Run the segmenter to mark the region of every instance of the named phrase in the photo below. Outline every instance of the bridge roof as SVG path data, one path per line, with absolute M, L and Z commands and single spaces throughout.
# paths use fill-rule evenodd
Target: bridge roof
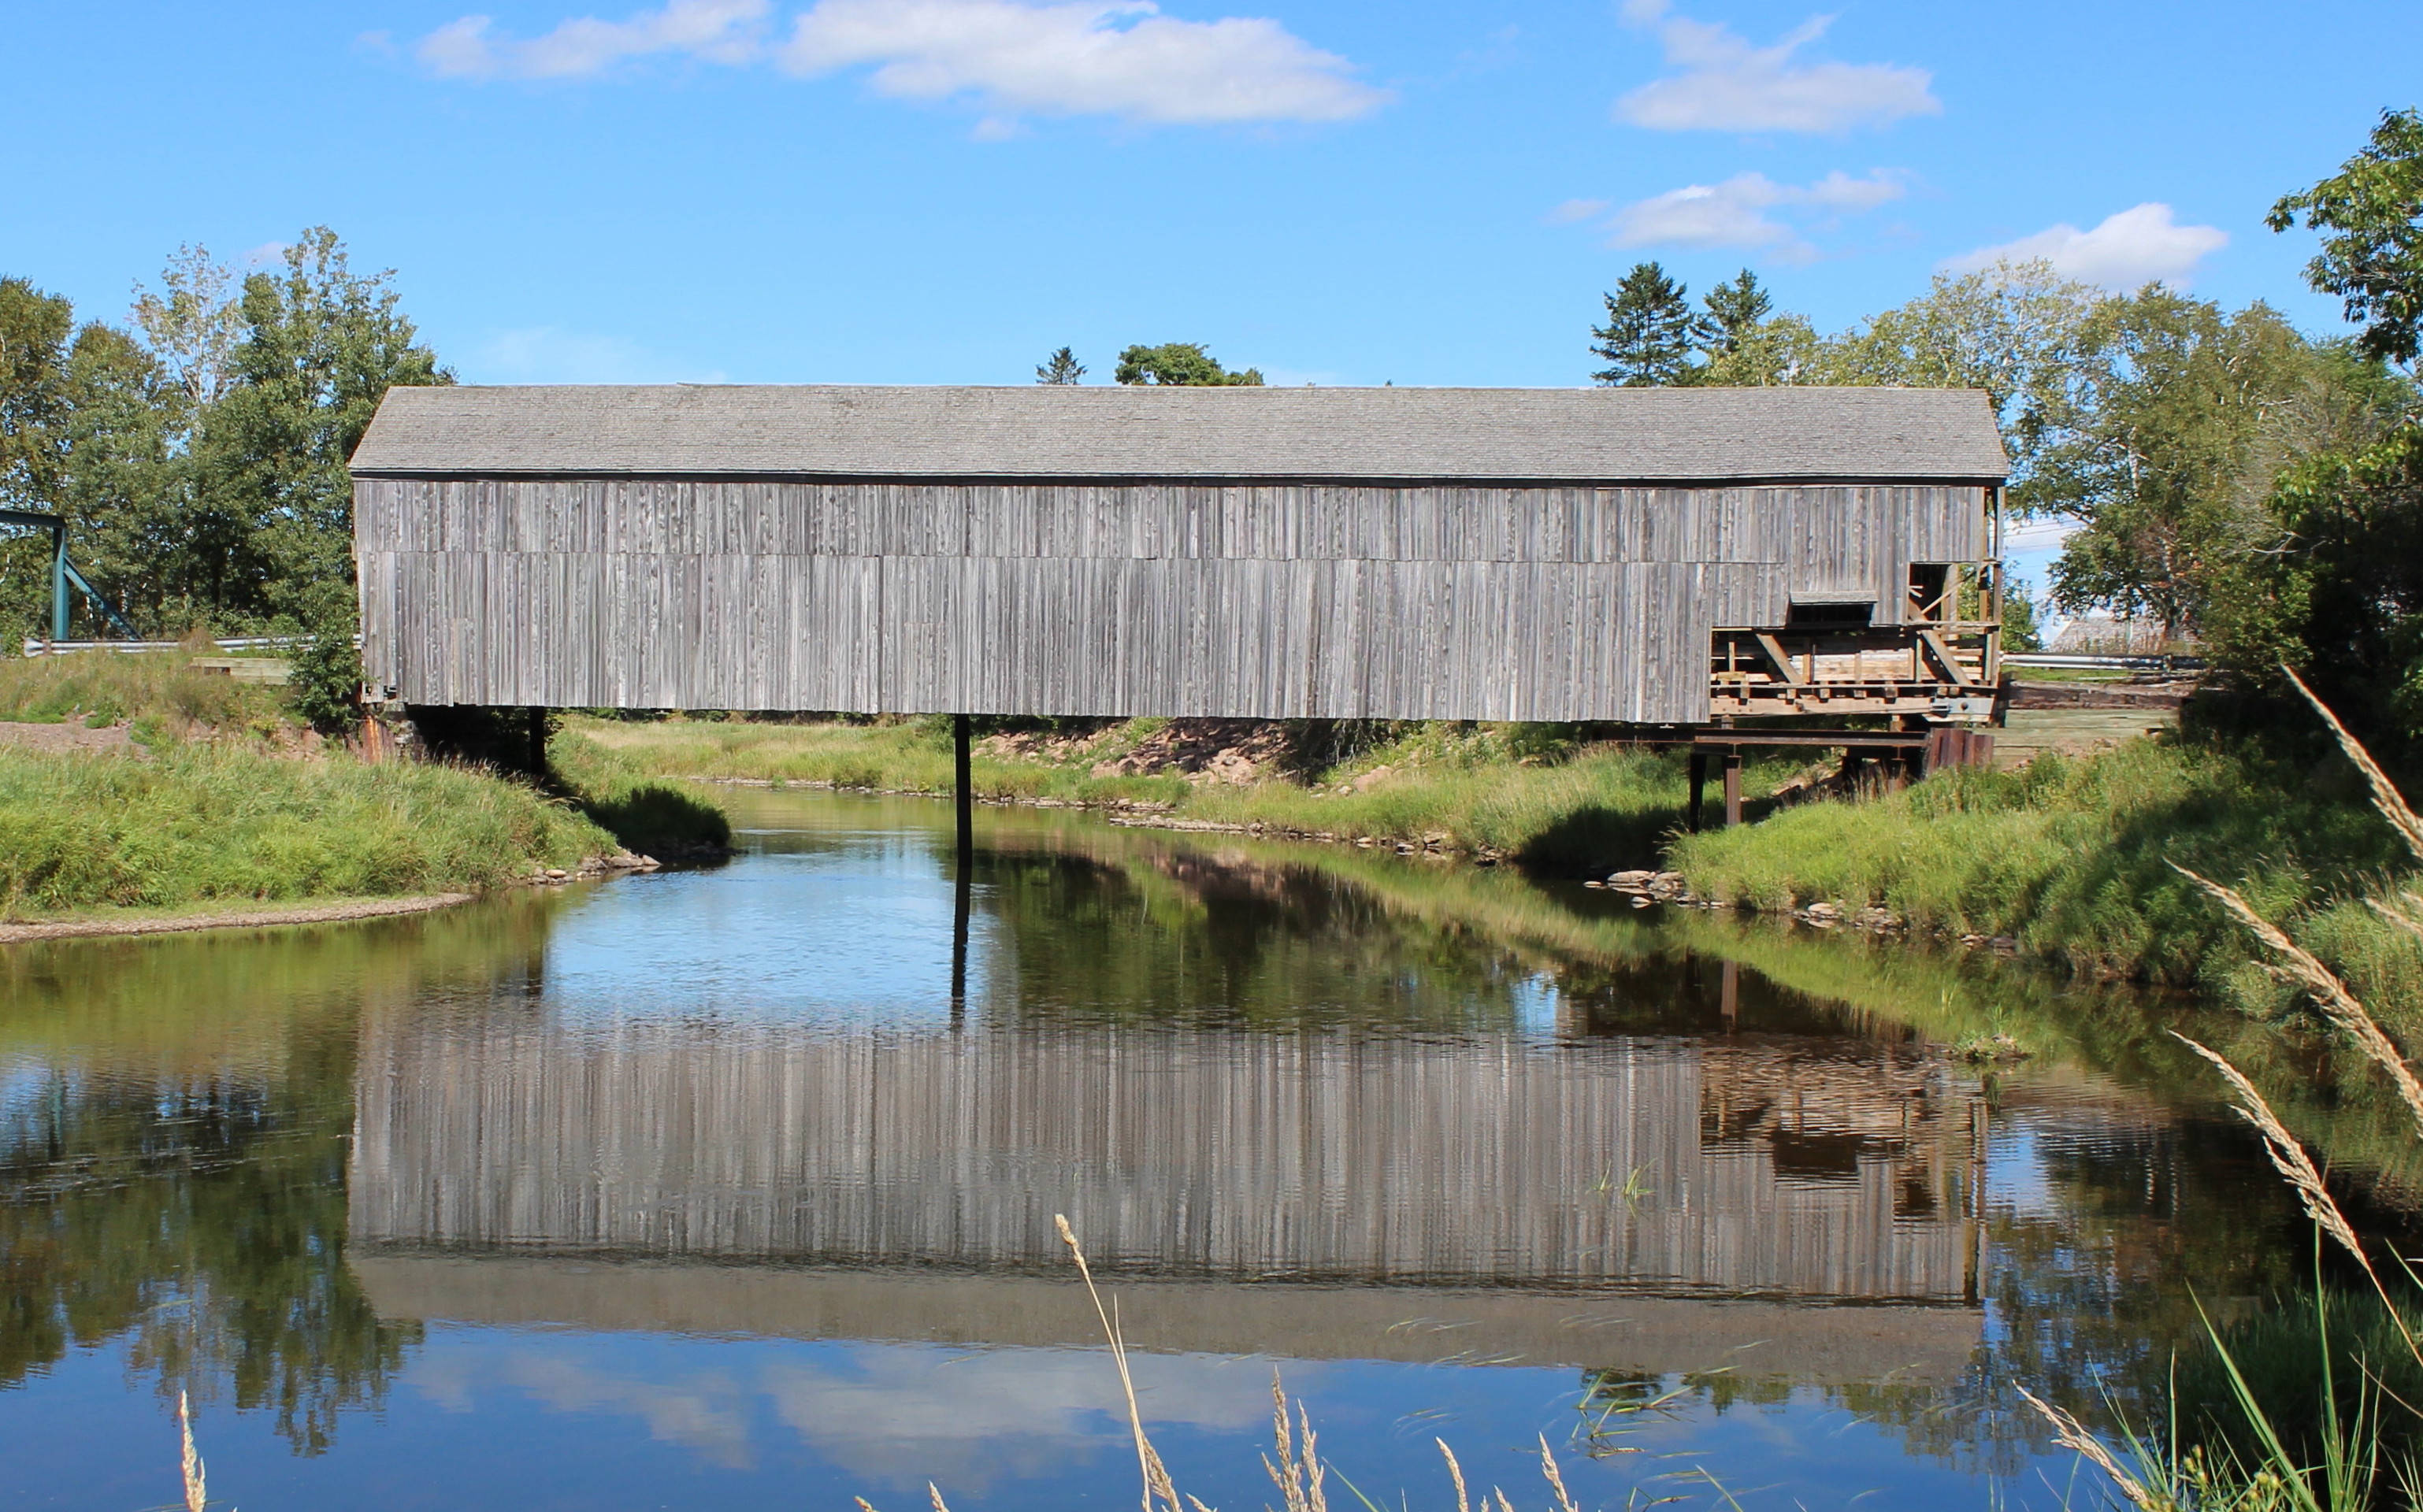
M 389 390 L 352 463 L 364 475 L 780 477 L 1060 480 L 1152 479 L 1647 483 L 1814 481 L 2000 482 L 2009 467 L 1987 399 L 1981 391 L 1873 387 L 1515 389 L 1511 388 L 1028 386 L 622 386 L 399 387 Z

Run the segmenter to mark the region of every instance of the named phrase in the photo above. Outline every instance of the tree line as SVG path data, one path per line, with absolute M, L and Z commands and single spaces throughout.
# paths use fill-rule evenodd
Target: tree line
M 1607 323 L 1592 327 L 1596 383 L 1625 386 L 1867 385 L 1975 387 L 1987 393 L 2014 462 L 2008 502 L 2022 517 L 2059 518 L 2074 527 L 2045 585 L 2051 604 L 2068 612 L 2100 608 L 2159 623 L 2167 638 L 2193 638 L 2223 662 L 2263 680 L 2294 664 L 2378 733 L 2423 739 L 2423 400 L 2415 370 L 2423 315 L 2423 114 L 2385 111 L 2365 147 L 2331 176 L 2271 208 L 2273 230 L 2302 224 L 2324 234 L 2307 280 L 2342 301 L 2354 336 L 2316 339 L 2260 300 L 2235 311 L 2156 283 L 2121 294 L 2064 278 L 2047 262 L 2008 263 L 1960 276 L 1939 275 L 1925 293 L 1840 332 L 1821 333 L 1805 315 L 1781 310 L 1748 269 L 1697 301 L 1655 261 L 1636 265 L 1603 300 Z
M 354 616 L 349 456 L 388 386 L 452 382 L 398 307 L 390 273 L 356 274 L 336 234 L 324 227 L 305 229 L 271 267 L 240 274 L 197 247 L 181 249 L 155 288 L 140 290 L 126 325 L 77 320 L 70 301 L 16 277 L 0 277 L 0 507 L 62 514 L 78 567 L 145 635 L 175 638 L 198 625 L 219 635 L 347 627 Z M 38 533 L 0 541 L 0 634 L 48 636 L 50 580 L 47 543 Z M 99 622 L 79 604 L 74 633 L 96 633 Z
M 2053 605 L 2146 618 L 2260 677 L 2284 661 L 2300 668 L 2378 733 L 2423 738 L 2423 403 L 2415 370 L 2423 324 L 2423 114 L 2386 111 L 2367 144 L 2336 172 L 2271 209 L 2275 230 L 2301 224 L 2324 233 L 2308 281 L 2343 301 L 2355 336 L 2315 339 L 2261 301 L 2234 311 L 2155 283 L 2121 295 L 2065 279 L 2042 262 L 1937 277 L 1924 294 L 1837 333 L 1783 310 L 1748 269 L 1698 299 L 1654 261 L 1634 267 L 1604 300 L 1607 323 L 1592 328 L 1598 383 L 1621 385 L 1878 385 L 1979 387 L 1989 397 L 2015 462 L 2009 500 L 2022 515 L 2060 517 L 2075 525 L 2047 586 Z M 355 619 L 348 459 L 388 386 L 453 382 L 399 308 L 390 273 L 356 274 L 335 232 L 309 228 L 269 266 L 243 274 L 182 248 L 121 325 L 77 320 L 69 300 L 0 276 L 0 507 L 64 514 L 79 567 L 146 636 L 302 630 L 327 638 Z M 47 635 L 50 576 L 45 540 L 22 530 L 0 537 L 0 636 Z M 1126 347 L 1113 375 L 1129 386 L 1261 385 L 1259 370 L 1227 368 L 1197 342 Z M 1035 370 L 1037 383 L 1076 384 L 1087 370 L 1066 346 Z M 99 628 L 79 605 L 77 633 Z

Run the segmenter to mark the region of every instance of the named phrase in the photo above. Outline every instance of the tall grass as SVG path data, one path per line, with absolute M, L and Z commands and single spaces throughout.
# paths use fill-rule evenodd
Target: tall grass
M 2347 1328 L 2333 1332 L 2334 1301 L 2319 1284 L 2312 1305 L 2316 1385 L 2297 1405 L 2305 1423 L 2283 1423 L 2277 1409 L 2278 1368 L 2257 1372 L 2219 1328 L 2211 1329 L 2213 1349 L 2239 1419 L 2192 1453 L 2133 1432 L 2120 1456 L 2095 1439 L 2067 1413 L 2029 1396 L 2061 1441 L 2101 1467 L 2126 1500 L 2147 1512 L 2186 1512 L 2217 1506 L 2257 1512 L 2363 1512 L 2398 1499 L 2412 1509 L 2423 1499 L 2423 1468 L 2412 1447 L 2423 1435 L 2423 1401 L 2392 1386 L 2423 1372 L 2423 1341 L 2408 1319 L 2418 1274 L 2404 1256 L 2394 1273 L 2377 1258 L 2341 1207 L 2314 1159 L 2253 1082 L 2229 1058 L 2182 1035 L 2188 1047 L 2211 1063 L 2228 1086 L 2235 1109 L 2259 1136 L 2273 1166 L 2302 1204 L 2319 1239 L 2352 1262 L 2380 1305 L 2349 1345 Z M 2392 1091 L 2408 1114 L 2411 1138 L 2423 1142 L 2423 1080 L 2373 1009 L 2338 974 L 2270 921 L 2243 892 L 2174 862 L 2175 870 L 2245 931 L 2281 978 L 2310 999 L 2321 1017 Z M 2423 865 L 2423 822 L 2363 747 L 2290 672 L 2364 779 L 2376 810 L 2413 861 Z M 2366 900 L 2384 926 L 2423 945 L 2423 891 L 2402 890 Z M 2418 1005 L 2411 997 L 2396 1004 L 2410 1022 Z
M 85 654 L 19 659 L 0 657 L 0 720 L 50 723 L 78 721 L 98 727 L 147 717 L 175 729 L 198 726 L 228 732 L 272 732 L 287 717 L 286 691 L 276 686 L 237 682 L 225 675 L 191 667 L 192 653 L 182 651 L 143 654 Z
M 596 824 L 527 788 L 472 771 L 433 764 L 366 765 L 346 758 L 309 762 L 282 760 L 239 746 L 198 744 L 175 748 L 149 758 L 0 748 L 0 911 L 10 917 L 104 906 L 166 907 L 228 901 L 385 896 L 484 889 L 541 865 L 568 866 L 614 844 Z
M 2086 760 L 2044 756 L 2021 770 L 1953 769 L 1900 793 L 1857 803 L 1808 804 L 1780 813 L 1762 824 L 1678 841 L 1669 858 L 1702 894 L 1773 908 L 1825 900 L 1850 906 L 1883 906 L 1917 924 L 1958 933 L 2013 937 L 2028 953 L 2058 960 L 2085 975 L 2215 986 L 2277 1007 L 2280 994 L 2259 973 L 2237 969 L 2250 958 L 2244 942 L 2171 862 L 2231 880 L 2270 916 L 2307 906 L 2370 891 L 2399 849 L 2358 806 L 2344 783 L 2249 750 L 2135 742 Z M 2363 987 L 2423 1001 L 2423 969 L 2362 903 L 2323 903 L 2299 932 L 2326 943 Z
M 732 832 L 724 811 L 697 794 L 653 778 L 626 754 L 609 749 L 577 734 L 558 734 L 548 741 L 549 777 L 582 815 L 613 836 L 623 846 L 636 851 L 677 853 L 727 846 Z

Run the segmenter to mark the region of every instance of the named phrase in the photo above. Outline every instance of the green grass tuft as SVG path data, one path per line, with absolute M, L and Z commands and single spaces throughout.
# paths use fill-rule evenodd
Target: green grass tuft
M 432 764 L 365 765 L 345 757 L 312 763 L 277 759 L 240 747 L 195 744 L 143 757 L 0 750 L 0 908 L 10 917 L 106 906 L 168 907 L 221 902 L 407 895 L 489 888 L 540 865 L 567 866 L 613 847 L 606 833 L 573 811 L 518 785 L 467 770 Z
M 2353 900 L 2378 887 L 2399 858 L 2389 829 L 2365 807 L 2349 770 L 2306 768 L 2241 749 L 2135 741 L 2089 759 L 2041 758 L 2020 772 L 1955 769 L 1904 791 L 1862 802 L 1804 804 L 1742 828 L 1683 838 L 1670 858 L 1701 894 L 1772 908 L 1817 901 L 1886 907 L 1924 927 L 2016 938 L 2026 953 L 2061 961 L 2085 975 L 2220 987 L 2248 1006 L 2279 1007 L 2286 1000 L 2250 962 L 2239 930 L 2171 865 L 2175 862 L 2236 886 L 2269 916 L 2296 917 L 2330 958 L 2348 963 L 2361 989 L 2406 986 L 2382 995 L 2415 1002 L 2423 959 Z

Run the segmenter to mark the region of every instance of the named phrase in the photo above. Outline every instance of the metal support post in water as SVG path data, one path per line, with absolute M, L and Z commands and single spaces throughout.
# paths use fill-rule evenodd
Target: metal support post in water
M 1695 750 L 1688 757 L 1688 789 L 1687 831 L 1695 833 L 1701 829 L 1707 764 L 1705 752 Z
M 1741 757 L 1737 749 L 1728 751 L 1723 758 L 1722 772 L 1722 786 L 1725 824 L 1728 828 L 1739 825 L 1742 817 Z
M 957 849 L 962 869 L 967 865 L 973 851 L 972 819 L 971 720 L 968 715 L 955 715 L 954 721 L 956 819 L 957 823 Z

